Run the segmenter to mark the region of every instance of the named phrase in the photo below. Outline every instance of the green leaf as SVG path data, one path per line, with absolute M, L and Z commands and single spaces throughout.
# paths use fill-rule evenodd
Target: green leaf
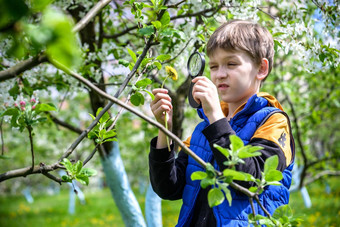
M 24 0 L 1 0 L 0 3 L 1 3 L 0 12 L 0 29 L 4 28 L 12 24 L 17 21 L 22 17 L 26 15 L 29 11 L 29 9 L 26 4 Z
M 266 159 L 264 167 L 264 174 L 267 175 L 269 171 L 274 170 L 276 170 L 278 165 L 278 157 L 279 156 L 276 155 L 272 156 Z
M 133 61 L 136 63 L 137 59 L 137 57 L 135 53 L 129 48 L 127 48 L 128 52 L 130 55 Z
M 264 175 L 266 181 L 269 182 L 276 181 L 280 181 L 283 177 L 282 172 L 281 172 L 277 170 L 272 170 L 274 169 L 267 171 Z
M 104 139 L 110 138 L 116 136 L 116 134 L 115 130 L 111 130 L 107 132 L 103 135 L 103 139 Z
M 224 192 L 225 196 L 226 197 L 230 207 L 232 204 L 232 198 L 230 190 L 226 187 L 228 187 L 228 184 L 224 183 L 218 185 L 220 186 L 220 187 L 223 192 Z
M 211 185 L 215 184 L 215 178 L 205 178 L 201 180 L 200 184 L 203 189 L 204 189 Z
M 53 105 L 55 104 L 49 103 L 39 103 L 41 104 L 37 104 L 35 110 L 35 111 L 40 112 L 51 111 L 55 111 L 57 110 L 55 106 Z
M 80 183 L 84 185 L 88 185 L 89 183 L 89 177 L 84 175 L 79 175 L 81 176 L 77 175 L 75 178 L 76 180 L 80 182 Z
M 105 139 L 105 141 L 104 142 L 117 141 L 117 138 L 115 137 L 113 138 Z
M 101 129 L 99 132 L 99 138 L 103 138 L 104 134 L 106 134 L 106 129 Z
M 160 21 L 153 21 L 150 23 L 152 23 L 154 27 L 158 30 L 161 28 L 162 24 Z
M 5 110 L 1 115 L 1 117 L 4 116 L 16 116 L 20 114 L 20 112 L 18 108 L 9 108 Z
M 119 59 L 119 62 L 118 63 L 126 67 L 128 67 L 130 63 L 130 62 L 124 59 Z
M 230 146 L 232 151 L 235 152 L 240 149 L 240 148 L 244 146 L 244 144 L 242 140 L 237 136 L 236 135 L 232 135 L 229 137 L 231 144 Z
M 72 170 L 72 166 L 73 166 L 69 159 L 65 158 L 64 158 L 62 162 L 59 162 L 63 165 L 64 165 L 68 172 L 72 172 L 73 168 Z
M 278 186 L 283 185 L 278 181 L 270 181 L 272 182 L 267 182 L 267 185 L 273 185 Z
M 168 11 L 165 11 L 165 12 L 162 17 L 160 21 L 162 25 L 162 28 L 164 28 L 168 26 L 170 22 L 170 15 Z
M 90 177 L 96 175 L 97 173 L 98 172 L 94 169 L 88 168 L 83 168 L 81 172 L 82 175 Z
M 41 23 L 43 27 L 50 29 L 53 34 L 53 39 L 47 43 L 46 52 L 49 59 L 53 62 L 57 62 L 62 65 L 68 69 L 73 68 L 77 69 L 80 65 L 82 61 L 81 56 L 81 49 L 76 37 L 76 35 L 72 30 L 74 25 L 72 20 L 61 12 L 56 10 L 52 8 L 49 8 L 43 12 Z
M 139 96 L 137 91 L 136 93 L 135 93 L 132 95 L 131 96 L 130 101 L 133 105 L 138 106 L 141 104 L 141 99 L 140 94 Z
M 72 182 L 72 178 L 70 176 L 64 175 L 61 177 L 62 180 L 68 182 Z
M 161 54 L 163 55 L 158 55 L 160 56 L 156 57 L 156 60 L 163 61 L 167 60 L 171 58 L 171 55 L 167 54 Z
M 246 158 L 258 156 L 262 155 L 261 154 L 260 152 L 256 152 L 256 151 L 261 150 L 264 148 L 259 146 L 254 146 L 248 145 L 243 147 L 239 150 L 238 155 L 238 157 L 243 159 Z
M 160 62 L 153 62 L 154 66 L 155 64 L 159 71 L 160 69 L 161 71 L 162 66 Z
M 0 155 L 0 159 L 5 159 L 3 160 L 7 159 L 10 159 L 11 157 L 3 155 Z
M 74 171 L 76 174 L 80 173 L 83 166 L 83 162 L 80 160 L 78 160 L 76 164 L 74 166 Z
M 94 121 L 95 119 L 95 118 L 90 112 L 89 114 Z
M 155 96 L 149 91 L 145 89 L 142 90 L 149 94 L 152 100 L 154 100 Z
M 238 171 L 237 171 L 230 169 L 226 169 L 223 171 L 223 175 L 226 176 L 232 176 L 233 178 L 233 180 L 250 181 L 255 181 L 255 178 L 250 174 Z
M 144 87 L 142 88 L 144 88 L 151 84 L 152 84 L 152 80 L 149 79 L 149 78 L 145 78 L 139 81 L 134 85 L 138 88 Z
M 256 187 L 250 187 L 249 190 L 250 191 L 254 193 L 257 192 L 258 188 Z
M 209 190 L 208 195 L 208 202 L 210 207 L 213 207 L 219 205 L 223 202 L 225 198 L 224 195 L 221 190 L 220 190 L 216 188 L 213 188 Z
M 31 2 L 31 7 L 33 11 L 37 12 L 41 11 L 46 8 L 49 4 L 53 2 L 55 0 L 33 0 L 29 1 Z
M 193 172 L 191 176 L 191 180 L 193 181 L 197 180 L 201 180 L 207 177 L 207 176 L 206 172 L 200 171 L 195 171 L 197 172 Z
M 216 144 L 212 145 L 218 150 L 226 157 L 228 158 L 230 155 L 229 150 L 220 146 Z
M 140 29 L 139 32 L 141 35 L 148 36 L 152 35 L 154 32 L 154 26 L 150 25 L 152 26 L 147 26 L 143 28 Z

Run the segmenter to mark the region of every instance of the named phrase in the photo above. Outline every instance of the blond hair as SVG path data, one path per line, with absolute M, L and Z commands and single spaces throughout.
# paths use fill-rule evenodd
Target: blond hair
M 273 65 L 274 51 L 274 46 L 273 37 L 267 29 L 260 25 L 256 23 L 251 21 L 241 20 L 232 20 L 223 24 L 218 28 L 215 31 L 210 38 L 207 45 L 207 52 L 208 56 L 212 56 L 216 49 L 220 48 L 226 51 L 245 51 L 252 59 L 256 66 L 260 66 L 261 62 L 263 58 L 267 58 L 269 63 L 268 74 L 270 73 Z

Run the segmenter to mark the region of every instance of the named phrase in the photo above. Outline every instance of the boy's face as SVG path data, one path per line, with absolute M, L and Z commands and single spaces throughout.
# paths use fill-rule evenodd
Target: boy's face
M 259 91 L 261 81 L 257 77 L 259 71 L 259 67 L 257 67 L 249 56 L 245 52 L 241 51 L 226 51 L 222 49 L 218 48 L 214 52 L 210 59 L 209 64 L 211 75 L 211 79 L 217 88 L 220 98 L 223 101 L 230 104 L 240 105 L 247 101 L 250 97 Z

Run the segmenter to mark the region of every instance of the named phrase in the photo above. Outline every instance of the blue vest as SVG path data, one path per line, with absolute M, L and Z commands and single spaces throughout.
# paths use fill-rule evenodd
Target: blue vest
M 277 108 L 269 106 L 267 99 L 253 95 L 248 101 L 244 108 L 231 119 L 229 123 L 238 136 L 242 139 L 245 145 L 247 145 L 257 129 L 272 113 L 279 112 L 284 112 Z M 234 189 L 230 188 L 232 199 L 232 204 L 230 207 L 226 199 L 222 204 L 213 208 L 214 215 L 216 219 L 217 226 L 248 226 L 248 214 L 252 213 L 251 206 L 248 197 L 240 193 L 236 193 Z M 192 218 L 195 202 L 200 190 L 200 181 L 191 181 L 191 174 L 196 171 L 205 171 L 204 168 L 189 156 L 186 172 L 186 184 L 183 193 L 183 204 L 181 209 L 177 226 L 189 226 Z M 276 208 L 289 202 L 289 189 L 291 182 L 291 171 L 293 167 L 293 161 L 283 172 L 282 186 L 268 186 L 259 197 L 261 202 L 272 215 Z M 192 135 L 189 148 L 193 151 L 206 162 L 211 162 L 213 158 L 209 143 L 201 131 L 209 125 L 209 121 L 202 109 L 198 109 L 198 115 L 205 120 L 197 125 Z M 254 200 L 254 205 L 256 213 L 265 216 L 263 211 L 258 204 Z M 291 147 L 293 153 L 294 151 L 294 146 L 291 140 Z M 215 161 L 214 163 L 215 169 L 219 169 Z

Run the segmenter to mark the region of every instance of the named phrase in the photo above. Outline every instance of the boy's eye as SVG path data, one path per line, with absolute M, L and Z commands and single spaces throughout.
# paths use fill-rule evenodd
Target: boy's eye
M 231 62 L 227 64 L 230 66 L 236 66 L 238 64 Z
M 216 69 L 218 67 L 216 66 L 210 66 L 210 69 Z

